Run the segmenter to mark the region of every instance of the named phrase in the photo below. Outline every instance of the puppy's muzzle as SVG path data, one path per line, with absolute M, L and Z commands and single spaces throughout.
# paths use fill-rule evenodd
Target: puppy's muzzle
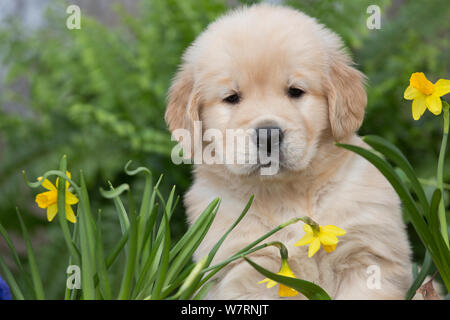
M 270 157 L 275 150 L 279 150 L 279 146 L 281 145 L 283 137 L 283 133 L 281 128 L 276 126 L 267 126 L 263 127 L 259 127 L 255 129 L 256 133 L 256 144 L 258 149 L 258 153 L 262 152 L 269 157 Z

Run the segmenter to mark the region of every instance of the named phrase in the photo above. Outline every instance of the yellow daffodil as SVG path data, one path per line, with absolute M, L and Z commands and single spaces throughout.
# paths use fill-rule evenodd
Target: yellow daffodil
M 37 195 L 35 200 L 39 207 L 47 210 L 47 215 L 48 221 L 52 221 L 56 215 L 58 210 L 57 205 L 57 187 L 51 183 L 48 179 L 45 179 L 41 185 L 49 191 L 41 193 Z M 65 205 L 66 217 L 69 222 L 76 223 L 76 218 L 74 212 L 71 206 L 75 204 L 79 201 L 77 197 L 68 190 L 70 182 L 66 181 L 65 188 Z M 66 175 L 71 178 L 70 172 L 66 172 Z M 56 185 L 58 185 L 59 177 L 56 181 Z M 37 179 L 42 181 L 42 176 Z
M 305 245 L 310 244 L 308 253 L 308 257 L 312 257 L 320 248 L 321 243 L 325 251 L 329 253 L 335 250 L 338 242 L 337 236 L 342 236 L 346 234 L 346 231 L 333 225 L 319 226 L 314 227 L 308 224 L 304 224 L 303 228 L 306 233 L 304 237 L 294 244 L 294 246 L 301 246 Z
M 442 102 L 440 97 L 449 93 L 450 91 L 450 80 L 442 79 L 439 80 L 434 84 L 428 80 L 422 71 L 411 74 L 410 80 L 410 84 L 404 92 L 404 98 L 408 100 L 413 100 L 412 107 L 412 113 L 414 120 L 418 120 L 423 114 L 427 108 L 431 112 L 436 115 L 440 114 L 442 110 Z
M 279 284 L 279 289 L 278 293 L 280 297 L 292 297 L 297 295 L 298 291 L 282 284 Z M 287 277 L 296 278 L 289 266 L 287 261 L 288 260 L 284 259 L 282 261 L 280 271 L 276 274 Z M 271 288 L 278 284 L 277 282 L 268 278 L 265 279 L 261 281 L 257 283 L 260 283 L 258 284 L 267 283 L 265 288 Z

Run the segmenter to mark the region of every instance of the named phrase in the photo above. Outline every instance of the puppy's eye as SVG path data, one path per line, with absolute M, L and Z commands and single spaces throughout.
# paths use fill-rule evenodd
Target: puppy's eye
M 231 104 L 236 104 L 240 102 L 240 97 L 237 93 L 233 93 L 235 94 L 230 95 L 223 99 L 224 102 Z
M 292 98 L 298 98 L 302 96 L 305 92 L 301 89 L 293 87 L 290 87 L 288 90 L 288 95 Z

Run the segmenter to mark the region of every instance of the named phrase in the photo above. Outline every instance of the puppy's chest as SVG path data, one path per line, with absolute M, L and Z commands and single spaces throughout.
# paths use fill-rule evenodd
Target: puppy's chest
M 269 198 L 261 197 L 260 199 L 256 199 L 252 209 L 252 213 L 265 221 L 268 225 L 275 226 L 294 218 L 306 216 L 311 218 L 320 224 L 320 220 L 326 220 L 331 211 L 330 208 L 330 203 L 336 204 L 343 201 L 338 197 L 332 196 L 325 191 L 327 190 L 321 191 L 317 192 L 308 192 L 296 194 L 289 197 L 277 197 Z

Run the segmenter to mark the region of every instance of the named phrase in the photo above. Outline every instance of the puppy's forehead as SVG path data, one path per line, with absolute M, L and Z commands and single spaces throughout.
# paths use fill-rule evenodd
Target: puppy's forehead
M 320 33 L 320 26 L 311 18 L 299 12 L 284 8 L 263 6 L 239 11 L 224 17 L 209 27 L 196 42 L 192 48 L 190 56 L 195 62 L 199 75 L 206 77 L 211 81 L 216 80 L 220 82 L 237 78 L 241 80 L 262 81 L 269 79 L 285 78 L 294 74 L 301 74 L 305 75 L 320 71 L 325 67 L 326 55 Z

